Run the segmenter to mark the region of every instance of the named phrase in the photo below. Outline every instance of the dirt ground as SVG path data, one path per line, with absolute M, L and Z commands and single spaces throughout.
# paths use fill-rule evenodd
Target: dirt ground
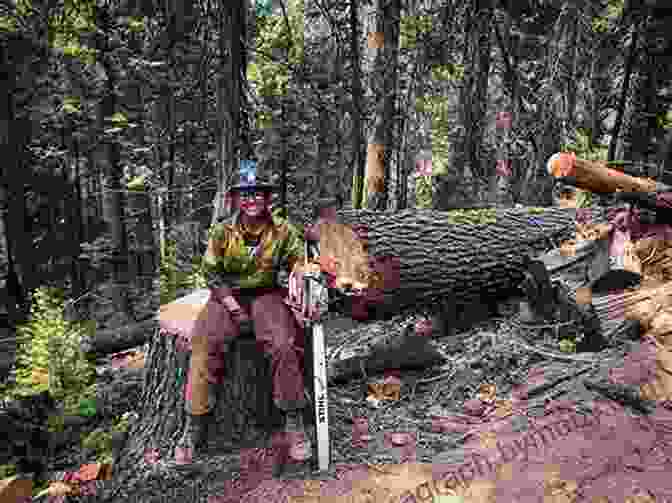
M 414 371 L 402 371 L 399 376 L 401 384 L 399 400 L 382 401 L 377 407 L 367 401 L 367 385 L 374 376 L 363 376 L 329 388 L 329 414 L 333 468 L 326 474 L 314 473 L 308 465 L 287 467 L 275 477 L 273 486 L 249 475 L 255 465 L 260 470 L 269 463 L 268 450 L 222 446 L 209 454 L 206 465 L 197 471 L 180 471 L 162 462 L 138 470 L 138 475 L 122 484 L 107 482 L 96 497 L 95 501 L 166 501 L 167 497 L 188 501 L 288 501 L 285 489 L 294 481 L 304 479 L 334 480 L 341 477 L 345 466 L 372 466 L 410 462 L 427 463 L 444 466 L 463 462 L 475 439 L 479 438 L 478 428 L 487 422 L 473 408 L 474 400 L 485 386 L 497 404 L 510 404 L 512 393 L 527 385 L 526 399 L 508 412 L 512 434 L 525 434 L 537 417 L 543 417 L 550 404 L 571 400 L 575 411 L 588 411 L 605 398 L 584 384 L 585 380 L 598 381 L 608 379 L 611 371 L 623 363 L 624 357 L 637 343 L 625 340 L 612 340 L 608 348 L 599 353 L 562 354 L 551 341 L 540 340 L 520 329 L 516 321 L 517 301 L 500 303 L 497 315 L 453 336 L 440 338 L 435 341 L 448 355 L 448 360 L 441 366 Z M 383 332 L 394 324 L 414 323 L 418 315 L 409 312 L 387 321 L 363 324 L 342 319 L 331 320 L 326 329 L 328 347 L 335 347 L 358 332 L 361 339 Z M 440 417 L 464 420 L 471 425 L 471 430 L 441 427 Z M 544 379 L 537 384 L 529 376 L 543 368 Z M 72 498 L 68 501 L 84 501 L 85 497 Z

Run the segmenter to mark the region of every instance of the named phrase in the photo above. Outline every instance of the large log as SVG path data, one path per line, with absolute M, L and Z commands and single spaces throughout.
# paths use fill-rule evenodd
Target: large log
M 496 210 L 492 224 L 452 224 L 448 213 L 431 210 L 410 210 L 394 213 L 363 210 L 339 211 L 335 221 L 320 224 L 321 267 L 336 276 L 337 286 L 361 287 L 368 306 L 375 306 L 378 313 L 388 313 L 418 306 L 441 306 L 447 298 L 459 304 L 506 296 L 516 290 L 522 279 L 527 255 L 536 255 L 550 249 L 560 241 L 574 237 L 576 210 L 553 208 L 531 210 L 519 209 Z
M 88 359 L 95 359 L 103 357 L 110 354 L 123 351 L 143 345 L 150 339 L 151 335 L 157 327 L 159 322 L 153 317 L 135 323 L 118 328 L 99 331 L 92 337 L 84 337 L 81 343 L 82 351 Z

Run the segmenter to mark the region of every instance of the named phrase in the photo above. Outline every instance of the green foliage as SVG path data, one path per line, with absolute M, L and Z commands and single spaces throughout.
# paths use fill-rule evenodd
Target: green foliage
M 86 449 L 94 451 L 97 463 L 112 463 L 112 432 L 101 428 L 97 428 L 82 438 L 82 446 Z
M 65 0 L 58 12 L 53 13 L 49 19 L 50 41 L 51 46 L 62 50 L 65 56 L 76 58 L 87 64 L 94 64 L 98 52 L 93 48 L 81 44 L 81 35 L 91 34 L 96 31 L 96 2 L 92 0 Z
M 492 224 L 496 223 L 496 209 L 492 208 L 485 208 L 483 209 L 457 209 L 448 211 L 448 222 L 452 224 L 468 224 L 475 225 Z
M 81 112 L 81 103 L 79 97 L 75 96 L 66 96 L 63 100 L 62 107 L 62 111 L 67 114 L 76 114 Z
M 298 0 L 290 0 L 287 9 L 287 13 L 291 34 L 287 28 L 287 23 L 282 16 L 263 16 L 257 18 L 257 38 L 256 42 L 257 56 L 255 61 L 248 64 L 247 71 L 248 80 L 255 83 L 259 96 L 281 96 L 286 94 L 289 81 L 289 65 L 297 65 L 303 62 L 304 30 L 304 17 L 303 2 Z M 288 60 L 278 62 L 278 52 L 283 54 L 288 51 Z
M 432 74 L 432 79 L 439 81 L 459 81 L 463 79 L 464 75 L 464 66 L 460 64 L 454 64 L 451 63 L 443 65 L 433 65 L 431 70 Z
M 432 190 L 431 177 L 419 176 L 416 182 L 416 207 L 422 209 L 430 209 L 432 206 Z
M 594 144 L 591 141 L 590 131 L 583 128 L 578 128 L 575 132 L 573 141 L 563 145 L 561 150 L 573 152 L 580 158 L 595 161 L 606 161 L 608 153 L 608 145 Z
M 672 129 L 672 111 L 666 111 L 666 112 L 658 114 L 656 118 L 657 127 L 661 129 Z
M 127 183 L 127 189 L 130 191 L 141 191 L 145 190 L 145 186 L 147 175 L 143 174 L 132 179 Z
M 576 342 L 570 339 L 563 339 L 557 344 L 559 345 L 559 349 L 563 352 L 570 353 L 575 353 L 576 351 Z
M 433 174 L 447 174 L 447 159 L 449 147 L 449 143 L 451 122 L 451 115 L 447 96 L 425 96 L 416 98 L 416 111 L 419 113 L 430 113 L 432 124 L 431 136 L 433 161 Z
M 185 288 L 192 289 L 204 288 L 207 287 L 203 273 L 201 271 L 201 265 L 202 257 L 198 256 L 192 258 L 192 263 L 187 268 L 183 264 L 179 264 L 177 258 L 177 248 L 175 242 L 170 242 L 166 244 L 165 254 L 160 265 L 160 277 L 159 281 L 160 289 L 160 301 L 161 305 L 171 302 L 177 298 L 178 291 Z
M 89 449 L 93 450 L 96 458 L 96 462 L 101 463 L 112 463 L 113 459 L 112 454 L 112 435 L 117 432 L 128 432 L 130 427 L 130 418 L 131 414 L 126 413 L 121 416 L 116 417 L 110 429 L 99 427 L 82 438 L 82 445 L 85 449 Z
M 617 25 L 620 19 L 622 18 L 624 9 L 624 0 L 609 0 L 607 5 L 602 14 L 592 18 L 591 22 L 591 26 L 594 32 L 602 34 L 613 30 Z
M 127 25 L 130 32 L 138 33 L 142 32 L 146 29 L 145 18 L 132 17 L 128 19 L 128 23 Z
M 406 49 L 414 49 L 417 43 L 418 35 L 422 33 L 427 33 L 431 31 L 432 25 L 432 20 L 431 16 L 402 16 L 400 20 L 400 47 Z
M 269 111 L 258 111 L 256 114 L 256 127 L 259 129 L 264 129 L 272 127 L 272 113 Z
M 39 289 L 34 293 L 30 319 L 27 323 L 17 328 L 18 335 L 26 341 L 20 344 L 17 353 L 17 378 L 16 387 L 11 393 L 15 395 L 24 395 L 49 390 L 56 399 L 63 399 L 67 396 L 80 396 L 95 378 L 95 368 L 87 361 L 80 348 L 82 336 L 91 335 L 95 329 L 95 323 L 74 323 L 66 321 L 63 316 L 63 303 L 62 292 L 56 289 L 44 287 Z
M 11 16 L 0 16 L 0 32 L 9 32 L 11 33 L 16 31 L 17 27 L 16 18 Z

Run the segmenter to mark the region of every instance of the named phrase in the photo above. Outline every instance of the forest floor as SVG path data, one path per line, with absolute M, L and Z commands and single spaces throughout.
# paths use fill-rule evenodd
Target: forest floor
M 641 482 L 648 477 L 669 473 L 672 456 L 672 414 L 665 403 L 652 404 L 647 415 L 631 407 L 627 398 L 607 399 L 584 382 L 614 382 L 614 371 L 630 361 L 629 370 L 617 372 L 621 377 L 642 372 L 642 341 L 611 340 L 609 347 L 599 353 L 565 354 L 551 341 L 535 340 L 524 336 L 516 322 L 517 303 L 513 300 L 500 303 L 498 316 L 481 321 L 468 330 L 435 341 L 450 357 L 443 365 L 422 370 L 399 372 L 401 385 L 399 399 L 383 400 L 376 405 L 367 399 L 368 384 L 374 376 L 363 376 L 329 388 L 329 413 L 332 464 L 329 473 L 319 475 L 304 464 L 263 480 L 250 476 L 244 465 L 264 464 L 262 458 L 268 449 L 238 449 L 234 446 L 214 446 L 207 455 L 207 465 L 199 471 L 183 471 L 161 461 L 145 468 L 133 487 L 120 487 L 111 480 L 95 501 L 129 500 L 148 502 L 168 500 L 221 502 L 225 501 L 274 502 L 289 501 L 287 496 L 306 494 L 303 480 L 344 481 L 356 468 L 413 462 L 432 464 L 435 472 L 447 473 L 465 463 L 469 454 L 486 452 L 500 441 L 512 446 L 564 410 L 587 417 L 608 409 L 608 427 L 600 422 L 601 434 L 591 433 L 564 432 L 571 443 L 556 438 L 552 446 L 542 445 L 535 454 L 507 463 L 509 470 L 526 472 L 526 483 L 513 476 L 504 481 L 499 470 L 496 501 L 542 501 L 551 479 L 564 481 L 564 490 L 574 495 L 565 501 L 591 501 L 598 495 L 620 502 L 633 487 L 659 491 L 658 502 L 672 496 L 670 481 Z M 362 339 L 374 332 L 385 332 L 391 325 L 413 322 L 417 315 L 402 314 L 390 320 L 364 324 L 342 319 L 331 320 L 326 326 L 327 347 L 336 347 L 360 331 Z M 490 497 L 470 497 L 463 483 L 463 501 L 490 501 Z M 627 438 L 627 448 L 616 448 L 613 455 L 607 456 L 607 446 L 621 445 Z M 586 448 L 586 438 L 593 442 L 595 448 Z M 79 452 L 76 464 L 86 461 Z M 654 442 L 646 432 L 656 432 Z M 627 460 L 618 464 L 614 456 Z

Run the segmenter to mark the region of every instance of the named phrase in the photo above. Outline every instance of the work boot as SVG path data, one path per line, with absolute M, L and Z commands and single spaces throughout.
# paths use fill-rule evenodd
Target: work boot
M 304 462 L 308 460 L 312 457 L 312 448 L 309 435 L 307 434 L 303 419 L 303 409 L 292 410 L 287 412 L 285 418 L 286 418 L 285 431 L 287 435 L 289 443 L 289 458 L 294 461 L 299 462 Z
M 170 464 L 178 468 L 192 469 L 198 466 L 203 459 L 203 455 L 206 447 L 209 427 L 212 415 L 210 413 L 202 415 L 189 415 L 187 427 L 175 450 L 175 459 Z
M 189 420 L 189 433 L 191 440 L 191 445 L 194 450 L 194 455 L 199 454 L 203 451 L 207 443 L 208 430 L 210 424 L 211 414 L 207 414 L 203 415 L 192 415 Z

